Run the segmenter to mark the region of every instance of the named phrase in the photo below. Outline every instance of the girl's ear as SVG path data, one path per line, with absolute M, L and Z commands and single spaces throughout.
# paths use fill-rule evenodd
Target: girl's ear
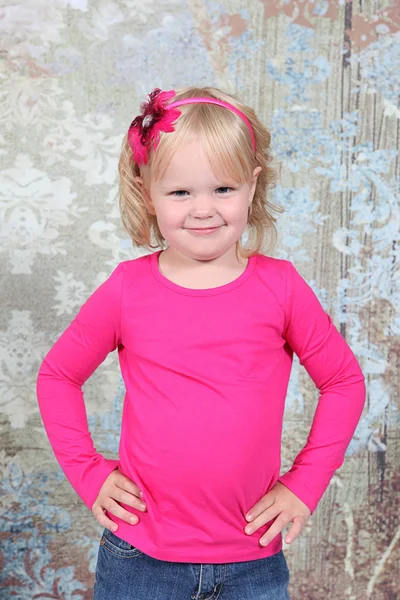
M 142 193 L 142 196 L 145 202 L 147 208 L 150 213 L 151 214 L 155 215 L 156 214 L 152 203 L 150 195 L 144 185 L 144 183 L 143 179 L 139 176 L 135 176 L 134 179 L 137 184 L 141 189 Z
M 138 176 L 134 176 L 134 179 L 137 184 L 141 189 L 142 193 L 145 193 L 144 182 L 142 177 Z
M 253 180 L 255 180 L 256 181 L 258 176 L 262 170 L 262 167 L 260 166 L 256 166 L 253 172 Z
M 258 176 L 262 170 L 262 168 L 261 166 L 257 166 L 253 171 L 253 177 L 251 182 L 250 195 L 251 201 L 252 201 L 255 191 L 257 180 Z

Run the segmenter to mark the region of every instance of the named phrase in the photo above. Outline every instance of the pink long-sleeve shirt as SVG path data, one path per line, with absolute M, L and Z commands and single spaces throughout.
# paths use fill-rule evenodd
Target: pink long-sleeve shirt
M 147 513 L 122 504 L 127 510 L 139 516 L 139 524 L 131 525 L 108 512 L 108 516 L 120 526 L 116 535 L 156 559 L 180 562 L 219 563 L 247 561 L 271 556 L 282 549 L 281 532 L 264 548 L 258 541 L 273 522 L 268 522 L 250 536 L 245 533 L 245 515 L 279 480 L 314 512 L 335 471 L 340 467 L 363 410 L 366 394 L 364 377 L 355 356 L 310 287 L 291 262 L 258 254 L 251 256 L 244 272 L 231 283 L 208 289 L 188 289 L 168 280 L 158 269 L 159 252 L 122 262 L 82 306 L 78 314 L 45 356 L 37 377 L 37 395 L 43 423 L 56 457 L 70 483 L 90 510 L 105 480 L 115 467 L 136 483 L 144 495 Z M 107 459 L 97 452 L 88 429 L 82 386 L 109 353 L 117 349 L 125 393 L 118 461 Z M 308 439 L 288 472 L 280 476 L 280 450 L 284 408 L 294 351 L 321 393 Z

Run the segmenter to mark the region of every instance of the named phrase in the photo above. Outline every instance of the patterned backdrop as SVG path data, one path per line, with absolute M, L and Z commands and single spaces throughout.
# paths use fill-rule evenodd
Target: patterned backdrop
M 346 456 L 317 509 L 292 546 L 283 545 L 291 572 L 290 592 L 292 600 L 378 600 L 399 598 L 400 535 L 399 414 L 400 295 L 399 238 L 400 2 L 365 0 L 220 0 L 4 0 L 0 9 L 0 120 L 0 258 L 1 264 L 0 359 L 1 598 L 30 599 L 92 599 L 96 557 L 102 530 L 60 471 L 42 426 L 35 393 L 36 374 L 44 356 L 90 294 L 121 261 L 147 254 L 149 250 L 133 248 L 121 226 L 117 201 L 117 162 L 121 139 L 147 93 L 156 86 L 166 89 L 192 84 L 216 86 L 236 94 L 253 107 L 272 132 L 273 152 L 282 165 L 282 178 L 270 197 L 287 209 L 278 219 L 279 242 L 273 256 L 291 260 L 312 287 L 355 353 L 366 377 L 368 402 Z M 90 428 L 97 449 L 110 458 L 117 458 L 124 388 L 115 351 L 106 360 L 84 386 Z M 288 470 L 307 437 L 319 393 L 295 355 L 286 404 L 282 448 L 282 473 Z

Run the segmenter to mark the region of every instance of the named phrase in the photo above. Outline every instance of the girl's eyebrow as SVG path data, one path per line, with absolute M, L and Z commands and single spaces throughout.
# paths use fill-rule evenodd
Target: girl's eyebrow
M 177 183 L 178 184 L 172 183 L 164 183 L 162 184 L 161 185 L 162 189 L 179 189 L 177 190 L 183 189 L 187 190 L 191 188 L 191 186 L 187 186 Z M 214 183 L 211 187 L 215 188 L 222 187 L 231 187 L 236 185 L 238 185 L 234 182 L 224 181 L 226 182 L 218 182 Z

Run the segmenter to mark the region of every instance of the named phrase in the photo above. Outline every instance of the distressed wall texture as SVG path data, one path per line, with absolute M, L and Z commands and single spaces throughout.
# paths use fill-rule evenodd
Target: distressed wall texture
M 278 220 L 279 242 L 273 255 L 291 260 L 310 283 L 358 358 L 366 377 L 368 396 L 365 410 L 341 468 L 302 533 L 292 546 L 283 546 L 291 571 L 291 597 L 295 600 L 379 600 L 400 598 L 399 583 L 400 544 L 399 405 L 400 295 L 399 239 L 400 1 L 290 0 L 271 1 L 207 0 L 19 0 L 2 3 L 0 10 L 0 262 L 1 266 L 0 369 L 1 598 L 91 598 L 97 550 L 102 529 L 70 487 L 53 456 L 39 416 L 35 392 L 36 374 L 44 355 L 87 298 L 119 262 L 148 252 L 133 248 L 121 227 L 117 205 L 117 163 L 120 141 L 146 94 L 157 86 L 167 89 L 189 84 L 217 86 L 240 95 L 272 130 L 274 154 L 282 164 L 282 179 L 270 197 L 287 208 Z M 90 427 L 97 449 L 111 458 L 117 458 L 123 391 L 115 352 L 111 354 L 84 387 Z M 287 470 L 306 440 L 319 393 L 295 356 L 285 412 L 282 473 Z

